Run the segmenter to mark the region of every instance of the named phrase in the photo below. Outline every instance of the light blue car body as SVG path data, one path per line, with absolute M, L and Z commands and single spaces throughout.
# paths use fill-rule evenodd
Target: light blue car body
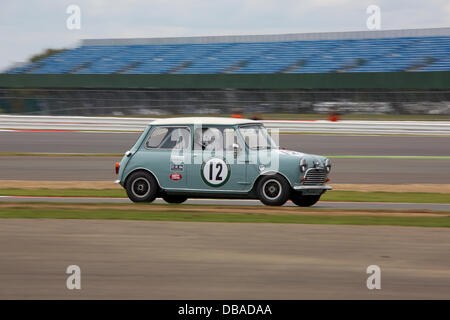
M 307 195 L 319 195 L 332 188 L 326 184 L 328 173 L 325 169 L 327 158 L 320 156 L 276 148 L 269 150 L 256 150 L 249 148 L 239 130 L 240 126 L 251 125 L 262 125 L 262 123 L 253 120 L 235 119 L 228 121 L 217 120 L 217 124 L 210 117 L 206 124 L 199 118 L 178 118 L 153 122 L 144 130 L 134 145 L 124 156 L 120 162 L 117 182 L 125 188 L 128 177 L 134 172 L 141 170 L 147 171 L 155 177 L 162 192 L 169 194 L 181 194 L 191 197 L 234 198 L 256 198 L 254 188 L 259 178 L 268 174 L 278 174 L 283 176 L 289 183 L 292 189 Z M 218 156 L 213 152 L 198 150 L 194 150 L 194 131 L 200 120 L 203 126 L 212 127 L 234 129 L 239 140 L 240 146 L 245 146 L 238 151 L 225 151 L 218 157 L 226 160 L 229 174 L 225 182 L 219 186 L 209 184 L 202 174 L 202 168 L 207 160 Z M 184 152 L 174 161 L 173 151 L 165 149 L 150 149 L 145 145 L 152 131 L 159 127 L 169 127 L 172 126 L 188 128 L 191 136 L 189 150 Z M 262 163 L 262 159 L 266 159 L 269 151 L 272 159 L 277 159 L 277 166 L 272 168 L 270 163 Z M 311 174 L 311 170 L 321 173 L 319 180 L 315 179 Z M 303 173 L 300 167 L 300 161 L 307 165 Z M 180 162 L 183 166 L 175 166 Z M 312 177 L 309 181 L 308 174 Z

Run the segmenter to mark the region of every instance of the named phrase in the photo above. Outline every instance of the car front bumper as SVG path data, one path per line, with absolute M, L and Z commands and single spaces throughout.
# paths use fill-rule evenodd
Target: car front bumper
M 299 186 L 294 186 L 293 189 L 296 190 L 332 190 L 332 187 L 328 185 L 301 185 Z

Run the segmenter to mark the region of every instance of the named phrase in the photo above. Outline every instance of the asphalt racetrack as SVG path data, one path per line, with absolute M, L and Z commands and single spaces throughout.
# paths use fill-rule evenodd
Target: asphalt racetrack
M 447 228 L 428 228 L 381 226 L 305 225 L 297 224 L 182 222 L 46 219 L 0 219 L 0 299 L 450 299 L 450 234 Z M 321 155 L 450 156 L 450 137 L 282 135 L 280 146 L 290 149 Z M 369 184 L 373 183 L 390 184 L 419 183 L 448 184 L 450 180 L 449 159 L 387 159 L 335 158 L 331 183 Z M 114 164 L 121 157 L 59 156 L 2 156 L 0 160 L 0 180 L 96 180 L 111 181 L 115 179 Z M 0 152 L 73 153 L 122 153 L 131 147 L 138 135 L 133 133 L 0 132 Z M 320 202 L 315 206 L 325 208 L 415 209 L 450 210 L 447 204 L 354 203 Z M 0 201 L 128 202 L 128 199 L 0 197 Z M 68 290 L 66 269 L 70 264 L 81 267 L 81 290 Z M 368 290 L 366 268 L 377 264 L 381 269 L 381 290 Z M 191 199 L 189 203 L 256 205 L 260 202 L 245 200 L 215 200 Z
M 0 225 L 0 299 L 450 299 L 450 256 L 448 252 L 450 240 L 448 229 L 433 228 L 315 225 L 230 223 L 87 220 L 69 220 L 3 219 Z M 81 290 L 68 290 L 66 269 L 71 264 L 81 268 Z M 365 284 L 369 275 L 365 271 L 372 264 L 381 268 L 381 290 L 369 290 Z
M 450 156 L 450 137 L 371 136 L 321 135 L 280 135 L 280 146 L 293 150 L 322 155 L 415 156 L 427 156 L 431 157 Z M 332 160 L 334 165 L 330 183 L 379 184 L 440 183 L 447 184 L 450 180 L 449 159 L 415 159 L 340 158 Z M 0 152 L 47 153 L 122 153 L 130 148 L 138 137 L 138 133 L 91 133 L 69 132 L 0 132 Z M 1 156 L 0 161 L 0 180 L 92 180 L 115 181 L 114 164 L 121 157 L 57 157 Z
M 410 156 L 450 156 L 450 137 L 438 136 L 369 136 L 355 135 L 281 134 L 279 140 L 280 147 L 314 154 L 327 155 L 387 155 Z M 0 152 L 86 153 L 122 153 L 129 149 L 139 137 L 139 133 L 129 133 L 125 132 L 113 133 L 58 132 L 0 131 Z

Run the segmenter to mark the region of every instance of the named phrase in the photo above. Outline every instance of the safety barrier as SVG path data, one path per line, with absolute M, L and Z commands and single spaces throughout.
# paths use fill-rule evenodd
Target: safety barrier
M 263 120 L 264 125 L 269 128 L 278 128 L 280 132 L 295 133 L 360 134 L 387 134 L 422 135 L 450 135 L 450 121 L 367 121 L 347 120 L 334 122 L 325 120 Z M 89 117 L 55 116 L 30 116 L 0 115 L 0 129 L 5 130 L 42 130 L 95 131 L 126 132 L 141 131 L 149 124 L 156 118 L 132 118 L 110 117 Z

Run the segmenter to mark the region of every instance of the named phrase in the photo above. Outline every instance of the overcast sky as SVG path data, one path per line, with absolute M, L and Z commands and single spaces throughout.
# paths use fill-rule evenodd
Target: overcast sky
M 381 30 L 415 28 L 450 27 L 450 0 L 444 0 L 305 0 L 125 0 L 0 0 L 0 35 L 2 42 L 0 53 L 0 71 L 15 62 L 25 61 L 32 55 L 38 53 L 47 48 L 75 47 L 80 39 L 95 38 L 154 37 L 181 36 L 259 34 L 350 31 L 367 30 L 366 23 L 367 17 L 366 8 L 373 3 L 381 8 Z M 66 12 L 67 7 L 73 3 L 81 8 L 81 30 L 67 30 L 66 21 L 69 16 Z

